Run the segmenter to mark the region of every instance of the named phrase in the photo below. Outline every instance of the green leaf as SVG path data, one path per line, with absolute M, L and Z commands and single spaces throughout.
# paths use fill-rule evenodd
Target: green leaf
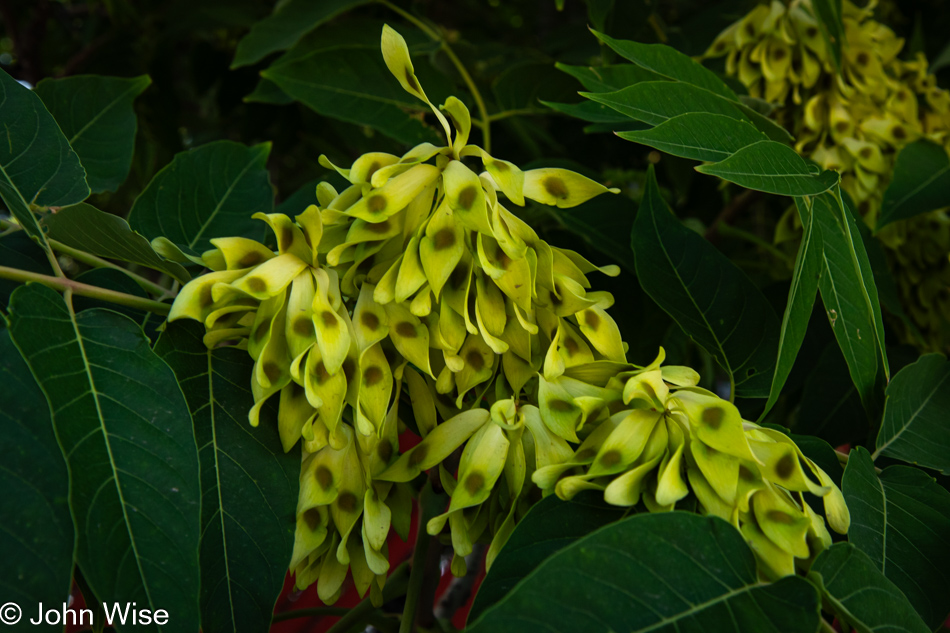
M 99 600 L 137 602 L 138 608 L 165 609 L 171 617 L 167 626 L 138 627 L 134 630 L 196 631 L 198 627 L 198 550 L 200 517 L 198 457 L 187 404 L 170 368 L 152 352 L 140 328 L 126 317 L 100 308 L 73 315 L 56 292 L 32 283 L 16 290 L 11 301 L 11 333 L 49 402 L 57 437 L 67 458 L 70 475 L 70 505 L 78 532 L 77 561 L 86 580 Z M 129 622 L 118 630 L 132 630 Z
M 606 105 L 589 100 L 578 103 L 562 103 L 547 101 L 541 101 L 542 104 L 560 113 L 590 122 L 611 124 L 611 131 L 631 121 L 628 117 L 621 114 Z
M 821 234 L 823 267 L 819 284 L 822 300 L 834 333 L 847 363 L 853 381 L 869 418 L 876 421 L 879 417 L 883 401 L 883 387 L 889 375 L 884 344 L 883 323 L 878 296 L 869 260 L 853 216 L 836 193 L 830 192 L 814 198 L 812 218 Z
M 648 130 L 617 133 L 619 137 L 650 146 L 672 155 L 702 161 L 714 162 L 724 160 L 745 146 L 766 140 L 765 136 L 753 126 L 747 122 L 723 115 L 699 112 L 691 112 L 676 116 Z
M 266 163 L 272 144 L 264 143 L 249 147 L 232 141 L 216 141 L 176 155 L 170 164 L 159 171 L 134 202 L 128 218 L 131 228 L 151 240 L 160 236 L 200 252 L 210 247 L 210 238 L 229 236 L 241 236 L 259 239 L 263 234 L 263 224 L 251 216 L 257 212 L 270 213 L 273 207 L 273 194 Z
M 273 82 L 262 77 L 256 86 L 253 92 L 243 98 L 243 102 L 253 102 L 277 105 L 286 105 L 294 103 L 294 99 L 285 93 Z
M 838 543 L 821 553 L 812 565 L 807 577 L 817 585 L 840 618 L 861 633 L 870 633 L 882 629 L 899 633 L 929 633 L 929 629 L 897 586 L 884 576 L 869 557 L 851 543 Z
M 0 328 L 0 428 L 0 452 L 3 456 L 3 466 L 0 470 L 0 514 L 3 518 L 3 528 L 0 532 L 0 586 L 4 602 L 12 601 L 25 610 L 41 602 L 58 606 L 70 592 L 75 534 L 68 504 L 69 476 L 64 458 L 54 432 L 46 399 L 5 328 Z M 27 625 L 30 631 L 62 631 L 63 626 L 44 625 L 39 626 Z
M 601 66 L 575 66 L 556 62 L 555 67 L 577 79 L 587 91 L 596 92 L 608 92 L 615 91 L 642 81 L 651 81 L 662 80 L 663 76 L 634 64 L 621 64 Z
M 920 140 L 906 146 L 898 153 L 892 179 L 885 192 L 880 215 L 876 227 L 876 231 L 892 222 L 950 206 L 950 156 L 942 146 L 926 140 Z
M 758 420 L 763 420 L 777 401 L 792 369 L 806 334 L 818 290 L 819 280 L 822 268 L 822 247 L 820 231 L 815 228 L 815 222 L 812 217 L 812 207 L 807 200 L 796 197 L 795 201 L 803 226 L 802 238 L 796 258 L 786 307 L 783 317 L 779 336 L 776 368 L 773 376 L 768 400 Z
M 549 557 L 500 601 L 466 629 L 472 633 L 500 633 L 544 630 L 554 633 L 588 631 L 658 632 L 699 631 L 813 633 L 819 625 L 819 604 L 816 588 L 800 577 L 790 576 L 772 584 L 759 583 L 752 553 L 736 528 L 721 519 L 680 512 L 639 514 L 604 527 Z
M 200 323 L 169 323 L 155 347 L 156 353 L 172 367 L 182 387 L 194 419 L 195 435 L 200 448 L 202 504 L 201 575 L 202 630 L 254 633 L 268 629 L 276 600 L 282 588 L 288 562 L 293 550 L 300 456 L 298 452 L 283 453 L 275 422 L 252 429 L 246 415 L 255 402 L 250 390 L 252 362 L 247 352 L 233 348 L 207 349 L 201 340 L 205 330 Z
M 695 112 L 716 114 L 747 122 L 750 121 L 739 108 L 737 103 L 722 98 L 710 92 L 686 83 L 663 81 L 648 81 L 635 84 L 614 92 L 601 93 L 581 92 L 582 96 L 608 106 L 629 117 L 655 126 L 680 115 Z
M 862 447 L 852 450 L 845 471 L 842 490 L 851 514 L 849 541 L 870 557 L 875 567 L 900 588 L 931 630 L 937 629 L 950 612 L 950 547 L 950 493 L 922 471 L 909 466 L 890 466 L 877 476 L 870 454 Z
M 714 73 L 674 48 L 661 44 L 645 44 L 627 40 L 617 40 L 595 30 L 591 29 L 595 36 L 624 58 L 645 69 L 667 78 L 699 87 L 731 100 L 737 100 L 735 93 Z
M 41 247 L 24 231 L 16 231 L 0 237 L 0 266 L 14 268 L 47 275 L 53 274 L 49 259 Z M 20 286 L 20 282 L 0 278 L 0 309 L 6 309 L 11 293 Z
M 502 72 L 493 82 L 492 89 L 499 111 L 538 107 L 539 101 L 561 100 L 576 95 L 576 86 L 573 81 L 557 70 L 548 62 L 527 62 L 511 65 Z
M 340 14 L 354 7 L 367 3 L 370 0 L 323 0 L 316 2 L 309 0 L 288 0 L 278 4 L 271 15 L 255 24 L 251 29 L 238 43 L 233 61 L 231 65 L 232 69 L 256 63 L 272 53 L 290 48 L 309 32 Z
M 693 340 L 714 357 L 734 382 L 734 397 L 768 397 L 776 360 L 779 329 L 778 320 L 770 304 L 744 273 L 705 239 L 679 222 L 661 198 L 651 166 L 643 198 L 633 227 L 632 242 L 638 277 L 643 288 L 683 329 Z
M 423 123 L 418 115 L 429 110 L 424 103 L 404 91 L 385 65 L 379 46 L 379 30 L 371 31 L 374 22 L 359 22 L 357 26 L 341 27 L 329 33 L 318 32 L 300 42 L 260 74 L 272 82 L 283 92 L 320 114 L 359 125 L 369 126 L 404 144 L 413 145 L 423 142 L 444 143 L 439 132 Z M 429 63 L 419 62 L 414 69 L 433 104 L 437 102 L 446 80 L 439 81 L 427 72 Z M 412 55 L 431 52 L 433 44 L 416 31 L 403 32 Z
M 114 191 L 125 181 L 131 166 L 137 123 L 132 101 L 152 83 L 147 75 L 129 78 L 86 75 L 54 79 L 45 79 L 37 85 L 36 92 L 55 119 L 72 148 L 78 155 L 86 174 L 86 179 L 92 192 Z
M 939 470 L 945 475 L 950 475 L 950 426 L 947 422 L 950 415 L 950 363 L 942 354 L 928 354 L 899 371 L 887 386 L 883 419 L 876 443 L 877 449 L 874 456 L 881 455 Z
M 696 170 L 702 173 L 713 175 L 747 188 L 775 194 L 791 196 L 810 196 L 819 194 L 833 187 L 839 181 L 838 173 L 828 170 L 819 174 L 817 168 L 811 165 L 790 147 L 781 143 L 765 140 L 742 148 L 730 157 L 718 163 L 696 166 Z
M 30 206 L 62 206 L 79 202 L 87 197 L 90 192 L 80 160 L 37 95 L 0 69 L 0 119 L 4 128 L 0 143 L 0 198 L 27 233 L 46 248 L 45 239 Z
M 836 446 L 863 438 L 866 434 L 868 420 L 840 349 L 836 341 L 831 341 L 819 356 L 817 363 L 811 370 L 805 383 L 793 429 L 798 433 L 819 436 Z
M 563 501 L 553 494 L 539 501 L 518 524 L 499 554 L 479 588 L 468 615 L 468 621 L 473 622 L 486 610 L 503 598 L 506 594 L 550 556 L 605 525 L 621 519 L 627 514 L 628 509 L 610 505 L 603 501 L 603 494 L 598 491 L 584 491 L 569 501 Z
M 836 69 L 841 69 L 841 48 L 846 39 L 846 35 L 842 17 L 842 0 L 812 0 L 812 8 L 818 20 L 821 32 L 831 54 L 831 60 Z
M 162 258 L 155 252 L 146 238 L 132 230 L 123 218 L 100 211 L 86 202 L 60 209 L 57 213 L 47 216 L 43 223 L 48 229 L 49 237 L 72 247 L 80 249 L 97 256 L 139 264 L 155 270 L 167 273 L 182 283 L 187 283 L 191 278 L 187 271 L 179 264 Z

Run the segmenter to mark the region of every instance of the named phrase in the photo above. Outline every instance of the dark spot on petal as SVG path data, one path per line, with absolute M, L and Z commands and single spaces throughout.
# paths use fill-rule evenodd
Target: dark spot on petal
M 383 378 L 384 374 L 383 370 L 377 366 L 369 366 L 363 373 L 363 382 L 368 386 L 373 386 L 380 382 Z
M 382 439 L 377 446 L 377 454 L 381 461 L 388 462 L 393 454 L 393 444 L 387 439 Z
M 410 88 L 415 91 L 420 91 L 419 85 L 411 69 L 407 67 L 404 73 L 405 79 Z
M 586 310 L 584 316 L 584 320 L 587 327 L 593 330 L 597 330 L 600 323 L 600 319 L 599 315 L 595 312 L 591 310 Z
M 873 151 L 870 147 L 865 147 L 860 150 L 859 155 L 862 158 L 866 160 L 871 158 Z
M 323 361 L 322 360 L 317 363 L 314 369 L 315 379 L 318 385 L 323 383 L 331 377 Z
M 554 399 L 549 402 L 548 406 L 551 410 L 555 412 L 572 412 L 575 408 L 573 403 L 567 401 L 562 399 Z
M 477 372 L 482 370 L 484 366 L 485 362 L 483 356 L 476 350 L 472 350 L 467 353 L 466 358 L 466 362 Z
M 332 473 L 328 467 L 324 465 L 317 466 L 315 473 L 315 478 L 318 484 L 324 491 L 328 490 L 333 484 L 334 478 Z
M 281 250 L 285 251 L 289 249 L 293 244 L 294 240 L 294 234 L 291 226 L 285 226 L 281 229 L 280 246 Z
M 783 479 L 787 479 L 793 474 L 794 470 L 795 459 L 791 453 L 786 453 L 775 465 L 776 474 Z
M 339 493 L 337 500 L 338 507 L 343 511 L 347 513 L 355 512 L 358 507 L 358 500 L 355 494 L 349 491 Z
M 380 161 L 375 161 L 369 166 L 366 177 L 367 181 L 369 181 L 374 173 L 381 167 Z
M 408 464 L 411 467 L 418 467 L 426 458 L 429 451 L 429 445 L 424 443 L 416 446 L 409 455 Z
M 789 525 L 794 523 L 794 518 L 788 513 L 778 510 L 771 510 L 766 513 L 767 519 L 772 522 Z
M 266 361 L 263 366 L 263 371 L 268 380 L 272 383 L 277 382 L 281 375 L 281 370 L 278 364 L 273 361 Z
M 209 283 L 202 286 L 200 291 L 199 298 L 199 303 L 202 308 L 207 308 L 213 304 L 212 286 L 213 285 Z
M 815 38 L 818 34 L 819 31 L 816 27 L 812 26 L 813 27 L 808 27 L 806 30 L 806 37 L 810 39 Z
M 315 531 L 320 526 L 321 518 L 319 511 L 315 508 L 311 508 L 303 513 L 303 520 L 311 531 Z
M 398 335 L 404 338 L 416 338 L 417 334 L 415 326 L 410 322 L 404 321 L 397 324 L 395 330 Z
M 485 480 L 484 475 L 478 472 L 471 472 L 466 477 L 464 483 L 464 487 L 470 494 L 475 495 L 485 486 Z
M 508 268 L 512 261 L 505 251 L 499 246 L 495 254 L 495 258 L 499 267 L 504 270 L 508 270 Z
M 835 125 L 835 130 L 840 133 L 844 133 L 848 130 L 850 126 L 847 121 L 838 121 Z
M 619 450 L 614 449 L 606 452 L 601 456 L 600 461 L 603 466 L 607 467 L 611 467 L 615 465 L 620 462 L 622 456 Z
M 328 328 L 336 328 L 338 325 L 337 319 L 335 313 L 329 310 L 324 310 L 321 314 L 321 318 L 324 326 Z
M 555 176 L 550 176 L 544 179 L 543 185 L 547 192 L 556 198 L 563 199 L 567 199 L 569 196 L 569 191 L 563 179 Z
M 568 337 L 563 340 L 563 345 L 569 356 L 573 356 L 575 354 L 579 351 L 580 347 L 577 341 L 572 338 Z
M 259 277 L 252 277 L 247 280 L 247 285 L 248 289 L 252 292 L 263 292 L 267 290 L 267 284 L 265 280 Z
M 383 234 L 387 233 L 390 229 L 390 224 L 388 220 L 384 220 L 383 222 L 375 223 L 367 223 L 366 227 L 368 231 L 372 233 L 379 234 Z
M 250 251 L 242 256 L 238 263 L 238 268 L 246 268 L 254 266 L 261 262 L 262 256 L 258 251 Z
M 870 61 L 870 57 L 867 52 L 862 51 L 856 56 L 855 60 L 858 65 L 862 66 L 866 66 Z
M 749 36 L 753 36 L 756 34 L 756 30 L 754 24 L 750 22 L 747 22 L 744 27 L 746 32 Z
M 367 198 L 367 207 L 371 213 L 379 213 L 386 209 L 387 203 L 385 196 L 378 194 Z
M 772 51 L 772 58 L 776 61 L 780 61 L 785 58 L 786 54 L 786 50 L 783 48 L 777 48 Z
M 748 483 L 757 481 L 756 475 L 744 465 L 740 465 L 739 470 L 739 478 Z
M 380 326 L 380 319 L 375 313 L 369 310 L 365 310 L 361 312 L 360 320 L 363 326 L 372 331 L 375 331 Z
M 904 102 L 907 98 L 907 93 L 903 91 L 899 91 L 895 96 L 898 102 Z
M 267 334 L 269 329 L 270 323 L 269 321 L 263 321 L 258 324 L 257 328 L 255 329 L 254 336 L 258 341 L 262 340 Z
M 588 447 L 581 450 L 575 455 L 575 459 L 582 462 L 589 459 L 593 458 L 596 454 L 596 450 L 592 448 Z
M 306 337 L 312 336 L 314 332 L 313 324 L 311 318 L 306 316 L 301 316 L 296 319 L 293 324 L 293 330 L 295 334 Z
M 492 166 L 499 172 L 506 172 L 510 170 L 510 166 L 506 163 L 501 161 L 493 161 Z
M 896 125 L 892 129 L 892 134 L 895 140 L 903 140 L 907 138 L 907 132 L 902 126 Z
M 720 428 L 724 415 L 723 409 L 718 407 L 711 407 L 706 409 L 702 413 L 702 421 L 712 429 L 717 430 Z
M 724 42 L 720 41 L 714 45 L 714 51 L 716 52 L 720 52 L 724 50 L 726 46 Z
M 458 198 L 458 205 L 463 209 L 470 210 L 476 199 L 477 195 L 477 188 L 473 185 L 469 185 L 460 192 Z
M 437 232 L 433 238 L 434 249 L 438 251 L 449 248 L 455 245 L 456 241 L 456 237 L 454 231 L 450 228 L 443 228 Z

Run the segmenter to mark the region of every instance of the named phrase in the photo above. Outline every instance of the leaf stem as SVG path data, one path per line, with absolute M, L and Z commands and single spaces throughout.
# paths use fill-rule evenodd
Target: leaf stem
M 8 279 L 21 282 L 37 282 L 56 290 L 65 292 L 67 297 L 73 294 L 98 299 L 133 308 L 147 311 L 166 316 L 170 310 L 170 306 L 164 303 L 75 281 L 64 277 L 55 277 L 7 267 L 0 266 L 0 278 Z
M 424 32 L 431 39 L 440 43 L 442 49 L 456 68 L 474 99 L 480 116 L 480 124 L 472 121 L 481 128 L 483 135 L 483 149 L 490 154 L 491 148 L 490 123 L 492 119 L 489 115 L 483 98 L 467 69 L 455 53 L 448 42 L 441 34 L 407 11 L 386 0 L 376 0 L 381 4 L 398 14 Z
M 150 280 L 127 269 L 94 255 L 80 249 L 75 248 L 53 239 L 48 238 L 48 242 L 53 249 L 59 252 L 69 256 L 76 260 L 96 268 L 110 268 L 122 272 L 141 286 L 145 290 L 159 296 L 167 295 L 168 289 Z

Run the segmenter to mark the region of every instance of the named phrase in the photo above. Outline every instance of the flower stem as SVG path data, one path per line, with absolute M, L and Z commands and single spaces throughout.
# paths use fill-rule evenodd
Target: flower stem
M 68 297 L 73 294 L 98 299 L 133 308 L 147 311 L 166 316 L 170 310 L 170 306 L 164 303 L 75 281 L 64 277 L 55 277 L 7 267 L 0 266 L 0 278 L 23 282 L 37 282 L 56 290 L 65 292 Z
M 492 119 L 488 114 L 486 105 L 480 92 L 467 69 L 455 53 L 448 42 L 441 34 L 407 11 L 386 0 L 376 0 L 381 4 L 398 14 L 421 30 L 434 41 L 440 42 L 441 47 L 459 73 L 474 99 L 480 116 L 480 122 L 472 122 L 481 128 L 483 135 L 483 149 L 490 154 L 491 146 L 490 123 Z
M 76 260 L 96 268 L 109 268 L 120 271 L 136 282 L 145 290 L 159 296 L 165 295 L 168 291 L 168 289 L 150 280 L 127 269 L 112 263 L 104 259 L 77 248 L 71 247 L 59 241 L 48 238 L 48 242 L 54 250 L 69 256 Z

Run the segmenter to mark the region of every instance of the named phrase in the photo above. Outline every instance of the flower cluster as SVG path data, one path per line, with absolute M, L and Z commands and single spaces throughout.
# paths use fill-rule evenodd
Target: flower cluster
M 774 116 L 796 133 L 796 150 L 825 168 L 840 171 L 843 185 L 869 226 L 875 227 L 898 151 L 910 142 L 924 138 L 950 149 L 950 92 L 936 86 L 936 80 L 921 53 L 908 62 L 897 58 L 905 43 L 886 26 L 872 19 L 874 1 L 862 9 L 845 0 L 842 7 L 845 40 L 842 44 L 840 73 L 836 69 L 809 0 L 795 0 L 788 5 L 776 0 L 769 5 L 760 5 L 720 34 L 707 51 L 706 57 L 726 56 L 726 71 L 743 82 L 751 95 L 780 105 Z M 890 257 L 908 312 L 936 350 L 950 345 L 950 265 L 950 235 L 945 228 L 949 221 L 945 209 L 911 221 L 896 222 L 882 229 L 879 236 L 890 251 Z
M 668 510 L 691 493 L 703 512 L 718 514 L 740 526 L 773 576 L 795 571 L 787 556 L 808 557 L 829 543 L 823 520 L 801 501 L 802 490 L 826 497 L 832 528 L 847 529 L 847 511 L 834 484 L 783 435 L 742 422 L 735 407 L 695 387 L 697 376 L 690 369 L 631 366 L 616 323 L 606 311 L 614 301 L 609 293 L 591 290 L 588 273 L 617 274 L 617 267 L 597 267 L 574 252 L 550 246 L 504 204 L 541 203 L 569 208 L 609 190 L 575 172 L 550 168 L 523 171 L 467 142 L 472 123 L 466 106 L 452 97 L 440 109 L 430 106 L 446 132 L 447 145 L 420 144 L 402 156 L 369 152 L 344 169 L 320 158 L 350 184 L 340 192 L 325 182 L 316 187 L 317 202 L 295 217 L 258 214 L 275 233 L 277 252 L 245 238 L 216 239 L 202 258 L 211 271 L 184 286 L 169 318 L 194 318 L 206 324 L 205 344 L 243 346 L 254 359 L 250 423 L 257 426 L 264 401 L 279 396 L 278 427 L 285 451 L 303 444 L 295 544 L 290 566 L 301 589 L 315 582 L 322 601 L 336 601 L 349 571 L 360 593 L 379 599 L 389 566 L 386 543 L 391 529 L 405 539 L 409 529 L 414 481 L 434 468 L 451 499 L 444 513 L 428 521 L 427 532 L 438 535 L 448 525 L 454 550 L 453 571 L 461 574 L 476 541 L 490 541 L 489 565 L 531 503 L 543 492 L 569 497 L 583 488 L 602 489 L 609 502 L 633 506 L 641 497 L 649 510 Z M 383 32 L 383 54 L 388 67 L 408 92 L 429 103 L 415 75 L 404 40 L 387 26 Z M 401 452 L 402 433 L 415 433 L 422 441 Z M 721 418 L 711 422 L 708 411 L 717 406 Z M 796 538 L 808 534 L 805 548 Z

